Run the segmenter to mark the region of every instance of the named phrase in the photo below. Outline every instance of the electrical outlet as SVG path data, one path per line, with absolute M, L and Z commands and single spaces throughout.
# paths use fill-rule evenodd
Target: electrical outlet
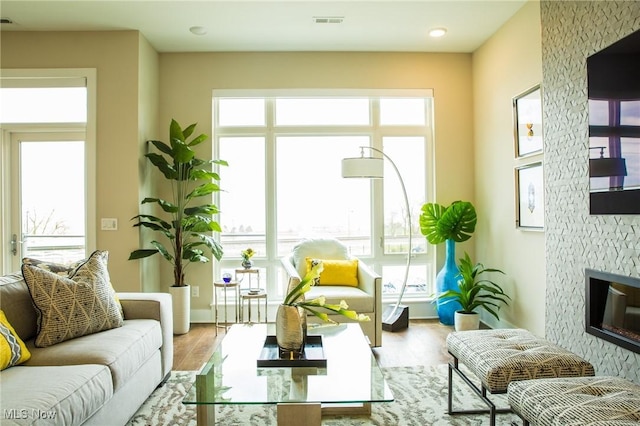
M 192 286 L 191 289 L 192 287 L 191 295 L 196 298 L 199 297 L 199 286 Z

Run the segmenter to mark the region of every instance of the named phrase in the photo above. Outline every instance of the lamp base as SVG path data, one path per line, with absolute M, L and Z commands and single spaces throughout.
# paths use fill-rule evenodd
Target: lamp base
M 399 305 L 394 313 L 393 311 L 396 305 L 389 305 L 384 311 L 382 315 L 382 329 L 385 331 L 389 331 L 393 332 L 403 330 L 408 328 L 409 316 L 409 306 Z

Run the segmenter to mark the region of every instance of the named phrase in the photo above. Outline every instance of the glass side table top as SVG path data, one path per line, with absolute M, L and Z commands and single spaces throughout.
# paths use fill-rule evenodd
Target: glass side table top
M 233 325 L 212 356 L 196 377 L 196 381 L 183 398 L 183 404 L 271 404 L 299 402 L 324 403 L 361 403 L 393 401 L 393 396 L 358 324 L 353 323 L 310 328 L 308 334 L 322 335 L 324 352 L 327 362 L 327 368 L 303 367 L 257 367 L 257 360 L 260 356 L 267 335 L 275 334 L 274 324 L 261 324 Z

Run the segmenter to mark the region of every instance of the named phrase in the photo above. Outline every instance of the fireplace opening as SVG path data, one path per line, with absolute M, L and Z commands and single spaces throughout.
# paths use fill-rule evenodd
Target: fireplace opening
M 585 319 L 586 332 L 606 340 L 617 345 L 640 354 L 640 279 L 623 276 L 594 270 L 585 269 L 586 292 Z

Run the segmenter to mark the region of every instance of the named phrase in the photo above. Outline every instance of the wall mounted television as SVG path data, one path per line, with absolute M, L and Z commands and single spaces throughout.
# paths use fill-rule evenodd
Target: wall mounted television
M 587 58 L 588 90 L 590 205 L 590 214 L 640 214 L 640 31 L 636 31 L 606 48 Z

